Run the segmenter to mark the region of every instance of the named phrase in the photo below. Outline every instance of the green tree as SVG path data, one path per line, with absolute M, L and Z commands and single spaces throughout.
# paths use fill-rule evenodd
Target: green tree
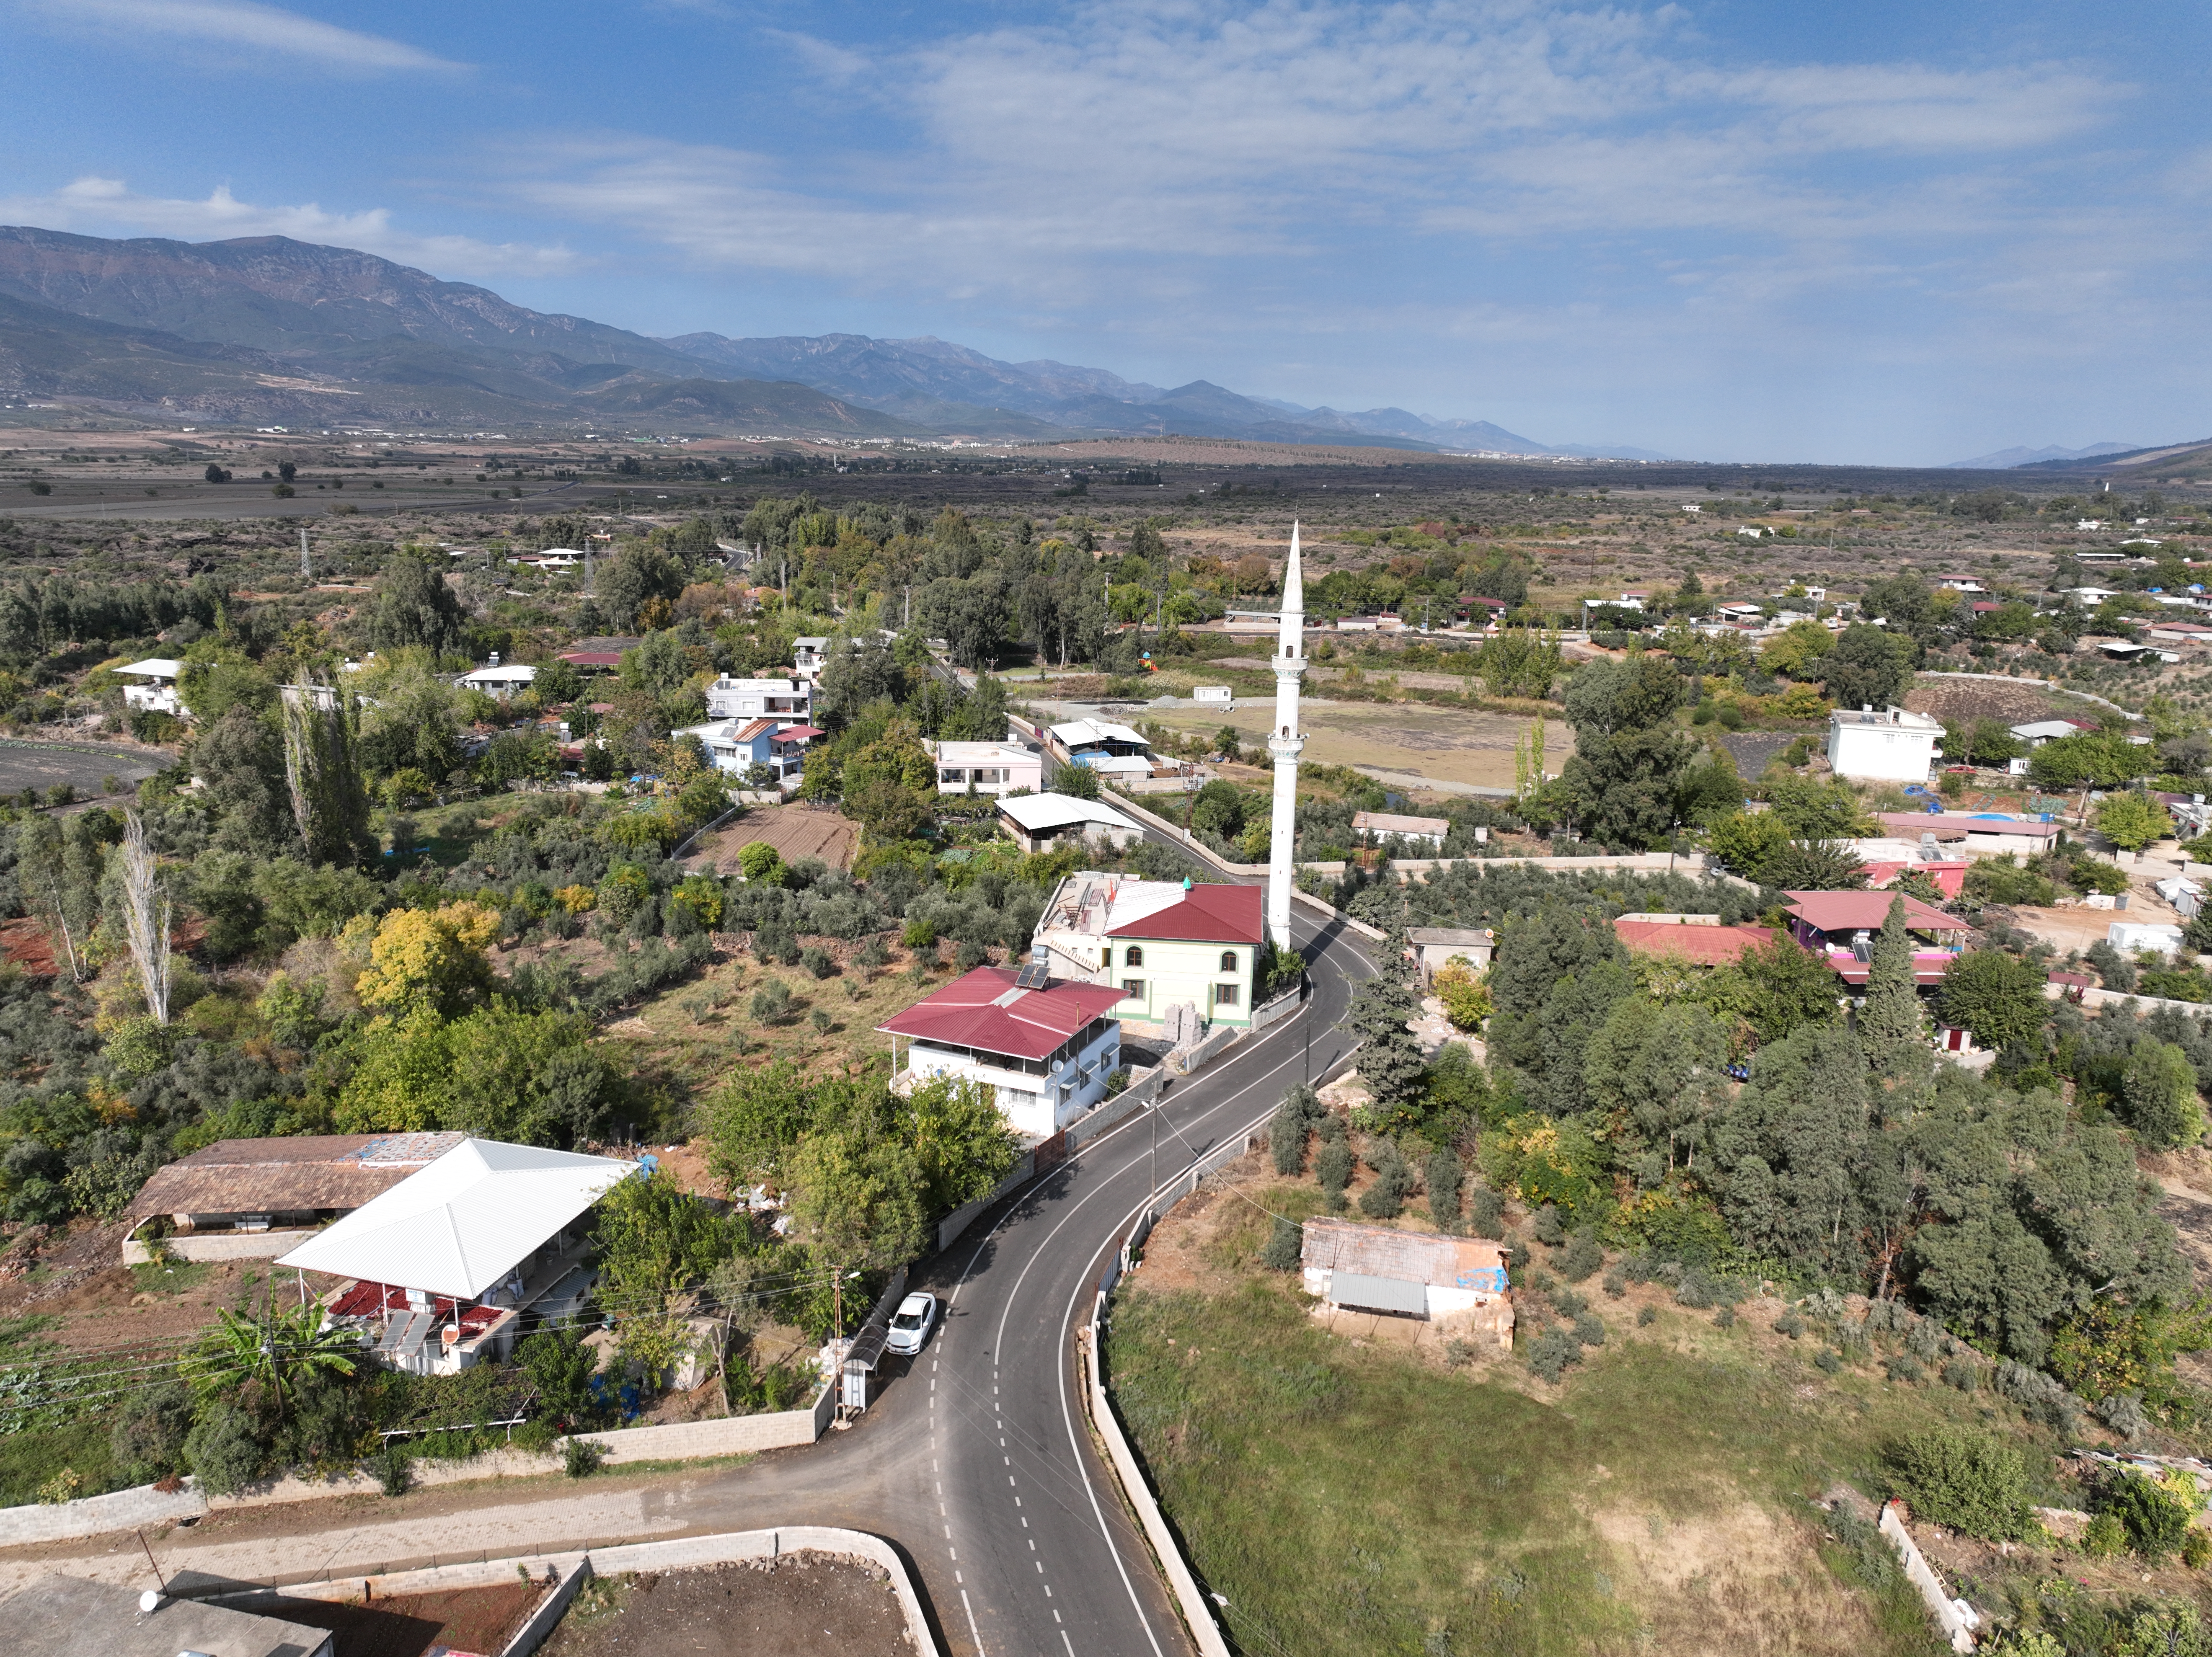
M 1868 871 L 1847 841 L 1789 840 L 1782 843 L 1769 857 L 1758 873 L 1761 883 L 1789 891 L 1865 889 Z
M 352 1331 L 340 1327 L 323 1328 L 324 1308 L 313 1300 L 292 1308 L 276 1305 L 272 1296 L 258 1318 L 224 1308 L 179 1363 L 179 1371 L 197 1398 L 205 1400 L 235 1393 L 250 1384 L 258 1385 L 282 1414 L 301 1385 L 315 1375 L 350 1376 L 355 1373 L 360 1343 Z
M 1681 696 L 1681 677 L 1666 659 L 1647 655 L 1630 663 L 1594 662 L 1577 670 L 1565 697 L 1567 716 L 1576 732 L 1576 750 L 1562 773 L 1562 794 L 1586 835 L 1613 844 L 1644 847 L 1665 840 L 1674 824 L 1680 782 L 1694 750 L 1689 739 L 1674 728 L 1671 716 Z
M 2026 1540 L 2037 1532 L 2025 1462 L 2018 1448 L 1987 1434 L 1948 1427 L 1936 1427 L 1911 1434 L 1890 1448 L 1887 1457 L 1891 1490 L 1908 1503 L 1916 1519 L 1946 1526 L 1973 1537 L 1991 1540 Z
M 2196 1144 L 2204 1135 L 2206 1122 L 2198 1092 L 2196 1071 L 2182 1047 L 2145 1035 L 2136 1040 L 2124 1068 L 2121 1091 L 2122 1117 L 2148 1148 L 2159 1150 Z
M 1830 701 L 1846 707 L 1870 706 L 1878 709 L 1901 704 L 1917 653 L 1912 639 L 1884 628 L 1856 622 L 1843 632 L 1821 665 L 1823 687 Z M 1863 601 L 1863 610 L 1871 605 L 1871 596 Z
M 1664 1145 L 1664 1168 L 1670 1172 L 1701 1140 L 1703 1124 L 1725 1095 L 1727 1047 L 1724 1033 L 1708 1009 L 1691 1002 L 1662 1005 L 1639 994 L 1623 998 L 1589 1041 L 1584 1054 L 1585 1089 L 1590 1105 L 1611 1116 L 1607 1135 L 1626 1151 Z
M 817 1131 L 798 1144 L 787 1159 L 793 1236 L 805 1245 L 830 1274 L 836 1308 L 835 1323 L 842 1334 L 843 1284 L 850 1272 L 888 1269 L 916 1255 L 925 1236 L 924 1174 L 912 1149 L 890 1137 L 875 1138 L 854 1128 Z
M 1857 1014 L 1857 1032 L 1869 1064 L 1877 1074 L 1901 1081 L 1926 1067 L 1925 1022 L 1918 997 L 1913 959 L 1913 943 L 1905 924 L 1906 911 L 1903 897 L 1893 897 L 1874 949 L 1864 1000 Z
M 1980 948 L 1955 957 L 1947 968 L 1936 997 L 1939 1012 L 1948 1025 L 1969 1030 L 1978 1045 L 1994 1051 L 2025 1044 L 2040 1029 L 2047 1012 L 2043 974 L 2029 964 L 1998 950 Z
M 1013 1167 L 1018 1153 L 1017 1139 L 988 1087 L 971 1082 L 943 1076 L 915 1089 L 905 1102 L 905 1137 L 921 1168 L 924 1203 L 932 1213 L 945 1213 L 988 1194 Z
M 2096 828 L 2119 847 L 2129 851 L 2139 851 L 2154 841 L 2170 836 L 2174 831 L 2173 821 L 2160 804 L 2142 793 L 2130 791 L 2112 794 L 2097 808 Z
M 599 1266 L 599 1302 L 614 1319 L 625 1357 L 637 1363 L 658 1382 L 681 1357 L 684 1332 L 678 1304 L 682 1296 L 736 1247 L 736 1233 L 731 1223 L 663 1174 L 626 1177 L 601 1198 L 594 1211 L 593 1235 Z
M 1386 969 L 1361 986 L 1354 996 L 1346 1023 L 1362 1039 L 1358 1063 L 1359 1075 L 1382 1110 L 1393 1113 L 1412 1104 L 1419 1096 L 1426 1068 L 1408 1024 L 1415 1011 L 1414 997 L 1402 974 Z
M 378 841 L 369 828 L 371 804 L 358 762 L 359 704 L 349 689 L 310 685 L 286 687 L 282 701 L 286 780 L 295 819 L 310 864 L 356 865 L 374 857 Z
M 1716 819 L 1707 833 L 1708 850 L 1730 871 L 1765 883 L 1761 874 L 1773 856 L 1789 843 L 1789 828 L 1773 811 L 1751 813 L 1738 809 Z
M 465 644 L 465 620 L 459 601 L 447 584 L 443 571 L 434 568 L 423 554 L 410 547 L 394 555 L 379 585 L 376 603 L 366 631 L 370 646 L 382 652 L 418 646 L 436 658 L 460 651 Z
M 1826 1023 L 1836 1017 L 1841 983 L 1824 960 L 1786 937 L 1777 937 L 1767 944 L 1747 950 L 1734 968 L 1742 987 L 1740 1012 L 1763 1042 L 1774 1042 L 1804 1027 Z

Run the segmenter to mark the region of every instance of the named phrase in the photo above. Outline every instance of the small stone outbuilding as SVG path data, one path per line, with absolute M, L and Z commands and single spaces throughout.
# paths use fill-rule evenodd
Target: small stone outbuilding
M 1493 1241 L 1406 1231 L 1331 1217 L 1317 1217 L 1304 1222 L 1301 1263 L 1305 1290 L 1329 1306 L 1401 1314 L 1431 1321 L 1442 1332 L 1510 1351 L 1514 1326 L 1504 1244 Z

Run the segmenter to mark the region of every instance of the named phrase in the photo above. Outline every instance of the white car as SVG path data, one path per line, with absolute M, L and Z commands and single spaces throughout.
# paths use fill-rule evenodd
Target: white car
M 890 1320 L 885 1347 L 890 1353 L 910 1356 L 920 1353 L 937 1319 L 938 1303 L 934 1295 L 918 1291 L 905 1297 Z

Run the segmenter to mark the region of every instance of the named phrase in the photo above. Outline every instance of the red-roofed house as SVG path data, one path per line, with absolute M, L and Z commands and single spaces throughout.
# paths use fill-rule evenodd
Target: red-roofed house
M 1820 956 L 1847 984 L 1863 988 L 1869 974 L 1874 944 L 1892 904 L 1902 895 L 1877 891 L 1792 891 L 1785 912 L 1791 917 L 1790 932 L 1802 945 Z M 1914 952 L 1915 979 L 1923 987 L 1936 984 L 1962 949 L 1967 924 L 1909 896 L 1902 896 L 1908 931 L 1917 935 Z
M 1755 926 L 1723 926 L 1717 923 L 1717 917 L 1705 916 L 1659 919 L 1625 916 L 1614 920 L 1613 927 L 1623 945 L 1633 954 L 1682 956 L 1692 965 L 1714 968 L 1735 962 L 1746 951 L 1771 944 L 1775 935 L 1767 928 Z
M 1122 993 L 1116 1017 L 1131 1025 L 1164 1025 L 1174 1008 L 1187 1007 L 1208 1022 L 1248 1028 L 1267 947 L 1261 887 L 1136 880 L 1115 874 L 1085 871 L 1066 877 L 1049 901 L 1036 935 L 1056 973 L 1119 986 Z
M 1112 987 L 1087 982 L 1047 979 L 1040 988 L 1023 988 L 1012 969 L 982 966 L 877 1027 L 892 1038 L 894 1088 L 901 1091 L 942 1075 L 973 1081 L 992 1090 L 999 1108 L 1018 1134 L 1034 1142 L 1048 1137 L 1104 1098 L 1108 1077 L 1119 1065 L 1120 1027 L 1109 1012 L 1123 998 Z M 902 1065 L 900 1037 L 908 1040 Z

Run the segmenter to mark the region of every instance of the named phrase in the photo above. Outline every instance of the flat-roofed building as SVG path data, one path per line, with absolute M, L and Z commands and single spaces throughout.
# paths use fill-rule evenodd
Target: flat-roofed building
M 1024 851 L 1038 853 L 1069 840 L 1124 847 L 1143 838 L 1143 828 L 1121 811 L 1104 803 L 1050 792 L 1000 798 L 1000 819 L 1008 834 Z
M 1303 1223 L 1301 1249 L 1302 1281 L 1306 1292 L 1342 1309 L 1397 1314 L 1435 1322 L 1445 1332 L 1465 1332 L 1501 1350 L 1510 1350 L 1514 1326 L 1504 1244 L 1486 1240 L 1413 1232 L 1330 1217 L 1315 1217 Z
M 0 1599 L 0 1646 L 23 1657 L 332 1657 L 334 1636 L 325 1630 L 258 1613 L 50 1572 Z
M 946 740 L 924 743 L 937 765 L 938 792 L 947 793 L 1002 794 L 1021 787 L 1035 792 L 1042 786 L 1042 760 L 1041 755 L 1010 743 Z

